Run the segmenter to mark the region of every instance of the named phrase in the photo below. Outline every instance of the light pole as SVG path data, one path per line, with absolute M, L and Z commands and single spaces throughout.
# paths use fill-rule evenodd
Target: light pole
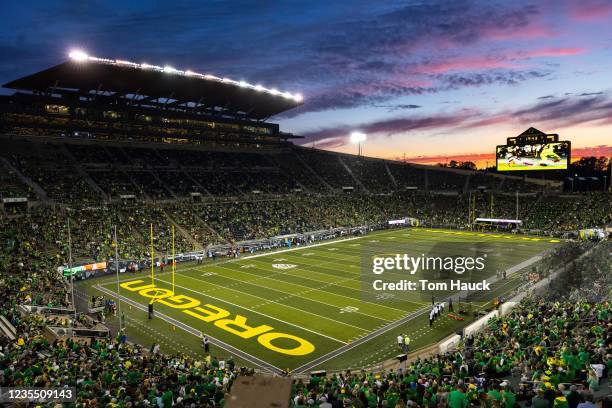
M 355 131 L 350 134 L 350 139 L 352 143 L 357 144 L 358 144 L 358 156 L 362 156 L 361 142 L 365 142 L 367 138 L 366 134 L 361 132 Z
M 74 272 L 72 269 L 72 256 L 71 239 L 70 218 L 68 215 L 67 219 L 68 239 L 69 262 L 69 269 L 71 273 L 71 296 L 72 306 L 74 310 L 74 319 L 76 322 L 77 314 L 75 301 L 74 286 Z

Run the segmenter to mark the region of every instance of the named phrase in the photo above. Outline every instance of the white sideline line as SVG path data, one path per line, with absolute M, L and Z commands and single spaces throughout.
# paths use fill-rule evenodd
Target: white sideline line
M 357 237 L 343 238 L 310 245 L 298 246 L 291 248 L 279 250 L 275 250 L 258 254 L 252 254 L 240 257 L 206 264 L 187 266 L 187 267 L 175 270 L 177 273 L 194 270 L 204 270 L 204 268 L 220 265 L 227 263 L 239 262 L 243 260 L 260 257 L 273 255 L 281 253 L 306 249 L 321 246 L 336 244 L 341 244 L 345 242 L 360 239 L 369 238 L 373 236 L 386 235 L 398 230 L 390 230 L 388 231 L 376 231 L 367 235 Z M 171 270 L 166 272 L 158 272 L 155 276 L 164 276 L 170 274 Z M 116 280 L 114 279 L 106 281 L 102 278 L 101 282 L 105 283 L 116 282 Z M 125 280 L 121 280 L 118 282 L 125 282 L 133 279 L 126 279 Z M 137 271 L 137 273 L 146 271 L 144 269 Z M 331 276 L 333 275 L 325 274 Z M 413 302 L 419 304 L 421 303 Z
M 346 238 L 333 240 L 320 243 L 301 246 L 298 246 L 291 248 L 279 250 L 275 250 L 258 254 L 253 254 L 240 257 L 207 264 L 195 265 L 190 266 L 180 269 L 180 272 L 177 267 L 176 273 L 181 272 L 200 269 L 217 265 L 221 265 L 227 263 L 237 262 L 248 259 L 266 256 L 276 255 L 275 254 L 311 248 L 321 246 L 335 244 L 340 244 L 344 242 L 369 237 L 372 235 L 384 235 L 396 231 L 391 229 L 390 231 L 378 232 L 374 232 L 373 234 L 356 237 Z M 164 276 L 170 274 L 171 270 L 167 272 L 158 272 L 158 276 Z M 110 280 L 110 279 L 105 283 L 116 282 L 116 279 Z M 119 280 L 122 282 L 132 280 L 132 279 Z M 145 271 L 144 269 L 137 271 L 138 272 Z M 103 279 L 102 282 L 106 282 Z

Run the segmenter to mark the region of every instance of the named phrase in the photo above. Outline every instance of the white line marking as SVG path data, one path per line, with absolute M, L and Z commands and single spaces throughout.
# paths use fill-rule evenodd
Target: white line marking
M 235 289 L 230 288 L 229 290 L 235 291 L 245 295 L 264 300 L 268 303 L 278 304 L 278 305 L 297 310 L 304 313 L 328 320 L 366 332 L 370 332 L 370 329 L 366 329 L 343 322 L 324 316 L 291 306 L 254 295 Z M 240 307 L 246 310 L 252 310 L 247 307 L 238 305 L 216 297 L 209 294 L 182 286 L 175 283 L 175 287 L 177 287 L 196 293 L 206 296 L 208 296 L 219 301 L 227 303 L 237 307 Z M 302 327 L 268 315 L 254 311 L 254 312 L 265 316 L 299 328 L 306 329 Z M 221 288 L 228 289 L 222 285 L 215 284 L 210 282 L 206 282 L 207 284 L 216 286 Z M 158 280 L 171 286 L 171 282 L 160 279 Z M 316 334 L 326 337 L 329 337 L 311 330 L 309 330 L 307 330 Z M 188 278 L 199 281 L 197 278 L 187 277 Z M 331 338 L 342 343 L 346 343 L 340 340 Z

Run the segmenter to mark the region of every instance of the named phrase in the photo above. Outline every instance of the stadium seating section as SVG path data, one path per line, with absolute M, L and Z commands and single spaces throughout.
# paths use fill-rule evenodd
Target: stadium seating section
M 156 250 L 166 251 L 168 246 L 168 225 L 176 225 L 177 247 L 183 251 L 207 246 L 327 228 L 381 223 L 391 218 L 408 216 L 420 219 L 430 225 L 464 227 L 468 222 L 468 209 L 470 197 L 476 202 L 476 217 L 516 218 L 516 192 L 520 194 L 519 216 L 528 230 L 562 231 L 603 225 L 611 220 L 609 195 L 596 193 L 568 196 L 560 196 L 543 191 L 541 185 L 529 183 L 519 178 L 490 175 L 483 173 L 420 166 L 296 147 L 259 153 L 201 150 L 194 147 L 139 146 L 105 143 L 96 144 L 22 141 L 12 140 L 1 153 L 0 192 L 3 198 L 24 197 L 41 205 L 32 205 L 32 214 L 42 211 L 50 212 L 57 225 L 63 225 L 68 217 L 73 221 L 75 250 L 78 256 L 96 259 L 108 253 L 110 227 L 121 221 L 121 235 L 133 243 L 130 252 L 143 255 L 151 222 L 154 227 Z M 3 209 L 6 216 L 24 214 L 23 208 L 6 204 Z M 586 206 L 593 211 L 573 211 Z
M 71 339 L 49 342 L 44 327 L 53 325 L 71 328 L 95 327 L 87 318 L 18 313 L 18 305 L 71 307 L 69 282 L 58 278 L 57 266 L 72 261 L 100 261 L 115 257 L 114 227 L 121 245 L 118 249 L 121 259 L 143 259 L 151 255 L 149 235 L 152 227 L 155 254 L 167 254 L 171 249 L 171 227 L 175 226 L 176 252 L 294 233 L 352 226 L 382 225 L 392 218 L 414 217 L 431 226 L 467 227 L 470 198 L 475 204 L 475 215 L 514 218 L 517 208 L 525 229 L 553 235 L 581 228 L 603 226 L 612 222 L 612 199 L 606 192 L 561 196 L 521 179 L 358 157 L 296 147 L 258 153 L 203 150 L 192 148 L 100 143 L 10 141 L 0 152 L 0 199 L 28 198 L 28 204 L 6 200 L 0 219 L 0 314 L 16 328 L 16 339 L 0 336 L 0 386 L 46 386 L 79 385 L 78 406 L 221 407 L 236 376 L 253 375 L 253 369 L 237 366 L 230 357 L 223 365 L 211 354 L 203 359 L 127 343 L 123 337 L 77 342 Z M 405 370 L 345 372 L 293 381 L 291 406 L 420 407 L 461 407 L 472 406 L 514 408 L 517 400 L 532 401 L 537 408 L 576 408 L 566 402 L 587 399 L 600 388 L 590 364 L 602 364 L 609 373 L 612 367 L 610 328 L 612 316 L 609 303 L 592 301 L 586 294 L 608 285 L 609 248 L 593 252 L 587 263 L 590 275 L 579 275 L 590 283 L 573 292 L 573 300 L 527 298 L 508 315 L 491 320 L 484 331 L 463 341 L 458 352 L 411 360 Z M 551 256 L 556 259 L 573 259 L 573 252 Z M 564 388 L 563 383 L 579 384 L 582 389 Z

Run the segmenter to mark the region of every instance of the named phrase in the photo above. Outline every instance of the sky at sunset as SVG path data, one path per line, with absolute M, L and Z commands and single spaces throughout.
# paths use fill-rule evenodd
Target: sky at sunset
M 426 163 L 473 160 L 481 167 L 494 164 L 494 147 L 531 126 L 572 141 L 574 159 L 586 155 L 612 155 L 612 0 L 554 1 L 252 1 L 151 1 L 42 1 L 4 1 L 0 22 L 0 83 L 5 82 L 64 61 L 70 49 L 80 48 L 95 56 L 166 65 L 243 80 L 304 95 L 304 106 L 272 118 L 283 130 L 304 136 L 300 144 L 356 154 L 358 148 L 349 142 L 350 131 L 362 131 L 369 136 L 363 147 L 364 155 Z

